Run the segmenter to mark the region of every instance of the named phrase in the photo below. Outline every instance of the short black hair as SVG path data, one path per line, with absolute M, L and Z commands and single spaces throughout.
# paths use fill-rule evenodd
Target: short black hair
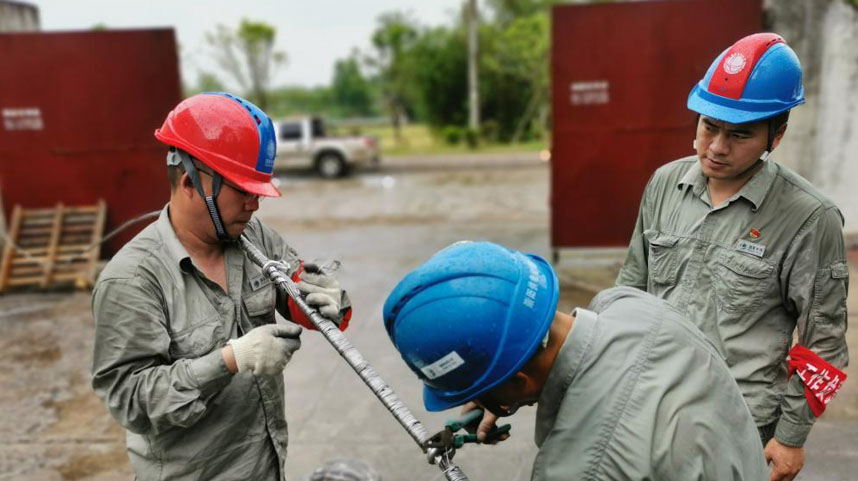
M 768 119 L 768 135 L 767 150 L 771 153 L 774 139 L 778 131 L 787 124 L 789 118 L 790 110 L 788 110 Z
M 181 179 L 186 170 L 183 163 L 179 163 L 178 165 L 168 165 L 167 168 L 168 179 L 170 184 L 171 192 L 175 191 L 178 186 Z M 211 170 L 211 169 L 189 153 L 182 151 L 188 156 L 197 171 L 212 176 L 217 173 Z

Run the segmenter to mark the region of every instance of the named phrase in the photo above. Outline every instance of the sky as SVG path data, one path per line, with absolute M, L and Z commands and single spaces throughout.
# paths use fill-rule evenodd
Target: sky
M 380 14 L 397 10 L 407 12 L 423 26 L 450 24 L 464 0 L 176 0 L 22 0 L 39 7 L 42 31 L 91 29 L 95 25 L 103 24 L 110 28 L 174 27 L 181 50 L 182 76 L 185 84 L 196 85 L 200 70 L 212 71 L 229 87 L 234 87 L 217 68 L 205 40 L 205 32 L 213 30 L 218 23 L 235 29 L 242 18 L 269 23 L 277 28 L 276 49 L 287 52 L 288 64 L 277 71 L 272 83 L 276 86 L 286 85 L 315 86 L 330 84 L 334 61 L 348 56 L 353 48 L 368 49 L 370 37 Z

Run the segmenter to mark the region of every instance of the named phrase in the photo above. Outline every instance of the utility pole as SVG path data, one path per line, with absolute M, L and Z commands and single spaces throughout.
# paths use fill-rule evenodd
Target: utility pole
M 478 30 L 479 22 L 477 4 L 477 0 L 467 0 L 468 44 L 468 67 L 469 109 L 469 127 L 475 131 L 479 131 L 480 122 L 479 111 L 479 91 L 478 68 Z

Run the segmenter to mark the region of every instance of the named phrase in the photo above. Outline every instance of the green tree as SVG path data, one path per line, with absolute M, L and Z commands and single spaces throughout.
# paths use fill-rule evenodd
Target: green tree
M 502 28 L 508 25 L 518 18 L 530 16 L 539 13 L 546 13 L 552 4 L 558 3 L 558 0 L 485 0 L 493 15 L 495 24 Z
M 536 127 L 540 130 L 544 129 L 548 114 L 549 86 L 548 60 L 549 50 L 549 21 L 546 13 L 538 12 L 530 15 L 515 18 L 497 35 L 493 51 L 485 59 L 485 68 L 494 75 L 501 77 L 508 77 L 507 82 L 527 86 L 520 91 L 526 94 L 520 97 L 526 100 L 524 109 L 518 113 L 518 119 L 511 136 L 513 142 L 519 141 L 527 129 L 536 121 Z
M 548 7 L 555 0 L 486 0 L 491 15 L 480 15 L 491 20 L 482 23 L 479 29 L 479 95 L 483 134 L 492 140 L 519 141 L 531 136 L 543 136 L 548 123 L 549 83 L 548 59 L 550 28 Z M 466 23 L 463 15 L 456 18 L 454 25 L 431 28 L 420 28 L 411 20 L 400 13 L 391 13 L 381 16 L 372 40 L 376 50 L 371 62 L 376 70 L 386 111 L 390 114 L 395 129 L 405 110 L 441 132 L 448 127 L 464 128 L 468 121 L 468 76 Z
M 450 125 L 464 126 L 468 118 L 467 52 L 465 35 L 463 28 L 453 29 L 437 27 L 423 31 L 412 47 L 407 64 L 412 84 L 411 90 L 414 94 L 414 103 L 417 116 L 437 129 Z
M 381 93 L 384 107 L 391 119 L 395 137 L 397 142 L 401 142 L 400 126 L 410 107 L 409 103 L 410 89 L 413 85 L 407 67 L 409 54 L 412 47 L 419 34 L 419 28 L 414 20 L 399 11 L 380 15 L 378 19 L 378 25 L 372 36 L 371 40 L 376 54 L 367 58 L 367 63 L 376 70 L 381 87 Z
M 361 71 L 358 51 L 354 51 L 350 57 L 336 61 L 331 85 L 331 96 L 343 116 L 368 116 L 373 114 L 373 102 L 372 87 Z
M 236 81 L 248 97 L 264 110 L 268 108 L 268 96 L 271 78 L 275 70 L 286 63 L 287 57 L 285 52 L 274 50 L 276 28 L 266 23 L 243 19 L 235 32 L 223 25 L 216 25 L 214 32 L 206 32 L 206 40 L 213 50 L 214 57 L 219 66 Z

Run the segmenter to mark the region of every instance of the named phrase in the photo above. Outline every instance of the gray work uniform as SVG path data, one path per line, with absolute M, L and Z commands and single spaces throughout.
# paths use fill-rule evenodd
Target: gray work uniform
M 550 370 L 538 402 L 535 437 L 539 449 L 532 474 L 532 481 L 671 480 L 703 480 L 760 481 L 768 478 L 764 456 L 751 415 L 724 361 L 708 340 L 675 309 L 665 302 L 637 289 L 621 287 L 603 291 L 590 304 L 590 310 L 576 309 L 573 326 Z
M 283 376 L 255 376 L 250 373 L 229 373 L 220 353 L 228 339 L 241 336 L 257 326 L 275 322 L 275 306 L 285 306 L 285 301 L 270 282 L 236 245 L 224 248 L 228 294 L 198 269 L 174 233 L 166 206 L 158 220 L 147 227 L 115 255 L 101 274 L 93 293 L 93 311 L 96 323 L 92 386 L 114 418 L 127 429 L 127 453 L 139 480 L 280 480 L 287 447 Z M 244 231 L 250 240 L 272 259 L 282 259 L 297 267 L 297 255 L 279 235 L 254 218 Z
M 758 427 L 764 427 L 777 422 L 775 438 L 786 446 L 802 446 L 815 420 L 806 400 L 800 377 L 787 378 L 787 354 L 797 327 L 798 342 L 840 369 L 849 361 L 845 335 L 847 325 L 846 304 L 848 275 L 842 231 L 843 219 L 838 209 L 803 178 L 770 160 L 735 195 L 717 207 L 712 207 L 707 184 L 696 155 L 669 163 L 656 171 L 646 188 L 625 263 L 616 283 L 646 290 L 678 308 L 707 335 L 723 355 L 748 404 Z

